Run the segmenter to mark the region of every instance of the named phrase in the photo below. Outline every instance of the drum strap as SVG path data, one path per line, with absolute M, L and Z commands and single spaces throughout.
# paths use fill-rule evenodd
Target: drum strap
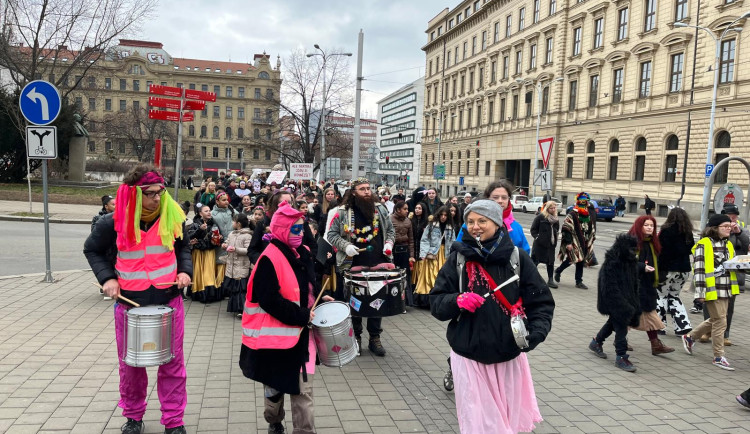
M 459 293 L 463 291 L 463 271 L 465 267 L 466 259 L 464 255 L 457 251 L 457 269 L 459 281 Z M 509 263 L 512 268 L 513 272 L 520 278 L 520 266 L 519 251 L 517 246 L 514 246 L 514 249 L 510 257 Z

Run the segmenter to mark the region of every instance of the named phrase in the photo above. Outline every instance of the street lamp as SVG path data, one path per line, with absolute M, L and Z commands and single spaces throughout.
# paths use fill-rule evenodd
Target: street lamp
M 721 53 L 721 42 L 728 31 L 741 31 L 742 27 L 733 27 L 733 25 L 739 21 L 750 17 L 750 10 L 730 23 L 722 33 L 718 39 L 710 28 L 700 26 L 690 25 L 683 22 L 676 22 L 672 25 L 677 28 L 694 28 L 706 31 L 715 40 L 714 76 L 713 91 L 711 103 L 710 119 L 706 160 L 706 165 L 712 164 L 712 159 L 714 135 L 714 128 L 716 109 L 718 84 L 719 80 L 719 69 Z M 710 199 L 711 188 L 710 187 L 710 177 L 706 176 L 704 182 L 704 188 L 702 200 L 702 207 L 700 225 L 702 231 L 705 227 L 708 216 L 708 206 Z
M 550 85 L 555 82 L 561 82 L 565 79 L 563 77 L 559 77 L 544 85 L 540 81 L 536 86 L 537 90 L 538 102 L 536 133 L 534 169 L 532 173 L 532 178 L 538 165 L 539 141 L 542 101 L 542 93 L 545 88 L 549 88 Z M 532 193 L 534 198 L 536 195 L 536 180 L 532 179 L 533 189 Z
M 327 177 L 325 161 L 325 142 L 326 132 L 325 128 L 326 120 L 326 114 L 325 110 L 327 94 L 326 73 L 326 65 L 328 57 L 337 56 L 346 56 L 351 57 L 353 53 L 326 53 L 317 43 L 313 47 L 321 52 L 319 53 L 310 53 L 306 55 L 309 58 L 315 56 L 321 56 L 323 60 L 322 70 L 323 80 L 323 98 L 321 116 L 322 116 L 321 125 L 322 137 L 321 142 L 320 155 L 321 153 L 320 171 L 323 175 L 323 180 Z

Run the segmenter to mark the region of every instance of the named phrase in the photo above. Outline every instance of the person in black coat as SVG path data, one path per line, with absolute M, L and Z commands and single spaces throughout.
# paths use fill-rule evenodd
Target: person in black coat
M 280 190 L 273 194 L 268 201 L 265 217 L 262 222 L 257 222 L 253 234 L 248 250 L 247 254 L 252 264 L 255 264 L 269 242 L 268 237 L 263 237 L 269 232 L 268 228 L 272 217 L 282 201 L 285 201 L 293 206 L 293 197 L 290 193 Z M 310 230 L 308 225 L 304 225 L 304 233 L 303 244 L 309 248 L 314 258 L 317 254 L 317 243 Z
M 406 201 L 409 208 L 410 213 L 414 212 L 415 205 L 422 202 L 425 197 L 425 187 L 421 186 L 415 189 L 412 193 L 411 198 Z
M 660 315 L 662 322 L 667 323 L 667 313 L 673 318 L 675 335 L 683 335 L 689 333 L 692 329 L 691 323 L 685 308 L 680 298 L 680 293 L 692 270 L 691 258 L 692 248 L 695 243 L 692 222 L 685 210 L 675 207 L 670 212 L 658 235 L 661 247 L 661 251 L 658 260 L 660 274 L 659 278 L 660 284 L 658 290 L 658 304 L 657 309 Z
M 636 367 L 629 361 L 627 335 L 629 327 L 637 327 L 640 321 L 641 309 L 638 280 L 637 250 L 638 246 L 637 239 L 633 236 L 626 234 L 619 234 L 612 246 L 605 254 L 605 259 L 599 272 L 598 279 L 597 309 L 600 314 L 609 316 L 605 324 L 589 344 L 589 349 L 601 358 L 608 358 L 601 347 L 604 342 L 614 331 L 616 356 L 615 366 L 628 372 L 636 372 Z
M 534 239 L 532 247 L 531 258 L 535 265 L 542 263 L 546 264 L 548 281 L 547 284 L 550 288 L 559 288 L 553 277 L 556 249 L 559 233 L 560 224 L 557 212 L 557 204 L 552 201 L 548 201 L 544 205 L 540 214 L 536 216 L 530 229 L 530 233 Z

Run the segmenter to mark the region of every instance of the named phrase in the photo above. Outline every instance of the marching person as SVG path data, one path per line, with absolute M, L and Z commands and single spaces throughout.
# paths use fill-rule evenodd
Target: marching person
M 595 224 L 589 213 L 588 207 L 590 200 L 588 193 L 582 192 L 576 196 L 576 205 L 567 215 L 562 225 L 560 249 L 558 255 L 562 262 L 554 274 L 554 280 L 559 284 L 562 271 L 574 263 L 575 267 L 575 274 L 576 288 L 583 289 L 589 289 L 583 282 L 583 268 L 593 255 L 593 246 L 596 236 Z
M 415 260 L 415 248 L 411 221 L 408 217 L 408 205 L 403 201 L 399 201 L 394 206 L 394 211 L 390 218 L 394 228 L 395 236 L 395 242 L 393 250 L 394 264 L 398 267 L 406 270 L 407 279 L 407 283 L 411 282 L 411 269 Z M 406 292 L 406 305 L 411 306 L 414 304 L 413 293 L 407 289 Z
M 222 293 L 229 297 L 229 301 L 227 305 L 227 312 L 235 314 L 240 317 L 243 310 L 250 269 L 250 262 L 247 256 L 247 249 L 250 243 L 252 236 L 252 232 L 249 226 L 249 220 L 247 215 L 242 213 L 237 213 L 233 215 L 233 230 L 221 247 L 227 252 L 226 261 L 225 279 L 222 285 Z
M 716 214 L 710 218 L 701 238 L 693 248 L 693 260 L 694 280 L 696 297 L 699 301 L 704 302 L 704 310 L 709 312 L 710 318 L 704 321 L 683 337 L 683 344 L 687 354 L 693 354 L 693 346 L 695 338 L 707 334 L 711 334 L 714 358 L 712 364 L 720 368 L 731 371 L 735 370 L 725 357 L 724 346 L 724 333 L 726 329 L 728 307 L 730 298 L 740 293 L 735 272 L 723 270 L 722 264 L 735 256 L 735 248 L 728 239 L 731 233 L 732 225 L 731 219 L 726 214 Z
M 294 433 L 305 434 L 315 433 L 313 400 L 313 376 L 315 372 L 316 347 L 308 326 L 314 315 L 311 309 L 314 303 L 316 290 L 314 269 L 310 252 L 303 244 L 304 215 L 285 201 L 281 201 L 270 222 L 271 240 L 260 256 L 250 277 L 242 321 L 243 336 L 239 364 L 245 377 L 264 384 L 264 418 L 269 424 L 268 433 L 284 433 L 284 394 L 291 394 L 291 405 Z M 324 300 L 331 301 L 331 297 L 325 296 Z
M 162 413 L 161 420 L 167 434 L 185 433 L 183 417 L 187 401 L 186 382 L 183 348 L 184 316 L 182 289 L 191 283 L 192 266 L 189 243 L 185 238 L 185 216 L 180 207 L 165 190 L 165 179 L 150 164 L 139 164 L 128 172 L 118 190 L 115 212 L 102 217 L 84 244 L 84 253 L 105 294 L 116 299 L 121 295 L 143 306 L 166 305 L 172 308 L 172 350 L 174 357 L 171 361 L 158 367 L 157 388 Z M 125 329 L 125 318 L 130 307 L 119 301 L 115 304 L 115 334 L 118 352 L 120 383 L 120 399 L 118 404 L 127 420 L 121 429 L 124 434 L 141 434 L 145 428 L 143 421 L 149 389 L 146 368 L 131 367 L 123 361 L 126 354 Z
M 351 182 L 351 188 L 343 199 L 343 204 L 339 206 L 326 235 L 327 241 L 337 249 L 336 260 L 340 271 L 336 274 L 339 281 L 336 287 L 344 289 L 343 271 L 349 264 L 348 257 L 351 261 L 350 266 L 373 266 L 390 261 L 395 240 L 395 231 L 384 206 L 374 200 L 368 178 L 357 178 Z M 369 351 L 378 356 L 385 356 L 386 351 L 381 342 L 382 317 L 368 317 L 367 322 L 367 329 L 369 336 Z M 361 349 L 362 317 L 353 315 L 352 321 L 357 343 Z M 371 251 L 357 251 L 372 246 Z
M 420 243 L 419 256 L 422 263 L 421 270 L 415 291 L 414 298 L 415 304 L 420 307 L 429 307 L 429 295 L 434 286 L 438 274 L 451 250 L 452 245 L 455 240 L 455 230 L 450 220 L 447 206 L 442 206 L 431 216 L 432 220 L 425 228 Z
M 689 216 L 684 209 L 675 207 L 670 212 L 658 235 L 661 251 L 658 260 L 660 274 L 659 279 L 658 295 L 659 295 L 657 308 L 663 323 L 667 324 L 667 314 L 671 315 L 674 325 L 675 335 L 683 335 L 690 332 L 692 328 L 690 320 L 683 303 L 680 298 L 680 292 L 690 275 L 691 269 L 690 258 L 692 247 L 695 242 L 693 234 L 693 226 Z
M 523 232 L 523 229 L 519 222 L 515 220 L 513 213 L 513 207 L 510 203 L 510 199 L 513 189 L 513 185 L 507 179 L 502 179 L 491 183 L 486 187 L 483 193 L 484 198 L 493 200 L 501 206 L 503 210 L 503 222 L 507 232 L 511 239 L 513 244 L 529 253 L 531 250 L 527 240 Z
M 535 217 L 530 230 L 531 235 L 534 239 L 532 249 L 531 258 L 535 265 L 542 263 L 546 265 L 547 271 L 547 285 L 551 288 L 559 288 L 554 280 L 553 275 L 555 259 L 555 252 L 557 244 L 560 226 L 557 211 L 557 204 L 553 201 L 548 201 L 543 206 L 541 213 Z
M 455 384 L 456 409 L 461 432 L 475 434 L 513 433 L 533 430 L 542 419 L 538 406 L 526 352 L 533 350 L 545 339 L 550 330 L 555 304 L 551 293 L 526 253 L 514 245 L 504 229 L 501 205 L 491 200 L 477 200 L 466 208 L 464 219 L 467 225 L 461 242 L 457 243 L 440 272 L 430 295 L 431 313 L 440 321 L 450 321 L 447 330 L 447 338 L 452 350 L 450 358 Z M 523 349 L 513 335 L 510 312 L 525 313 L 528 332 Z M 496 286 L 517 275 L 519 281 L 494 292 Z
M 114 212 L 115 208 L 115 198 L 108 195 L 106 195 L 101 197 L 102 204 L 102 208 L 97 215 L 92 218 L 91 231 L 93 231 L 96 224 L 103 216 L 108 214 Z

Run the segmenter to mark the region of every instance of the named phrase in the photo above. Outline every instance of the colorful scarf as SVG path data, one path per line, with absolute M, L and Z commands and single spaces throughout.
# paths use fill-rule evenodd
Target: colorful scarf
M 566 217 L 563 223 L 561 231 L 570 233 L 573 247 L 572 251 L 568 252 L 565 244 L 561 243 L 558 256 L 562 262 L 567 258 L 574 263 L 582 262 L 587 263 L 591 258 L 593 254 L 593 245 L 595 238 L 595 230 L 592 222 L 584 222 L 580 220 L 576 212 L 571 212 Z M 584 231 L 584 224 L 587 229 Z

